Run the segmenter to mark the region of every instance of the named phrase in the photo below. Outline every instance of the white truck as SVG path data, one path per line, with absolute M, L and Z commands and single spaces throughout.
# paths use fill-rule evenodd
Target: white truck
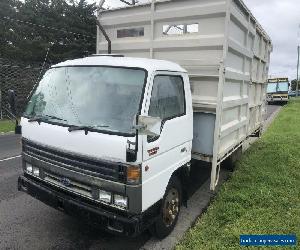
M 266 96 L 266 84 L 270 54 L 272 47 L 270 39 L 241 0 L 195 0 L 173 1 L 169 0 L 106 11 L 99 13 L 99 27 L 96 56 L 67 61 L 51 67 L 44 76 L 33 93 L 17 131 L 22 130 L 23 164 L 24 174 L 18 180 L 19 189 L 51 206 L 70 214 L 84 217 L 112 232 L 134 236 L 149 228 L 159 239 L 167 236 L 175 226 L 181 206 L 187 199 L 187 186 L 192 160 L 211 162 L 211 190 L 215 189 L 218 182 L 221 162 L 234 160 L 241 151 L 242 144 L 249 136 L 259 136 L 262 127 Z M 114 54 L 101 55 L 106 49 L 107 39 Z M 12 109 L 15 102 L 14 94 L 11 90 L 10 97 Z

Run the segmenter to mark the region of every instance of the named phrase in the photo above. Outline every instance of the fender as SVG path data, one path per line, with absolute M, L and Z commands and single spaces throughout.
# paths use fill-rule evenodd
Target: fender
M 191 163 L 189 162 L 176 170 L 171 176 L 169 181 L 171 180 L 173 176 L 174 176 L 178 177 L 181 182 L 182 186 L 182 192 L 183 196 L 182 198 L 183 204 L 186 208 L 187 206 L 187 202 L 189 197 L 188 190 L 189 192 L 190 179 L 190 175 Z

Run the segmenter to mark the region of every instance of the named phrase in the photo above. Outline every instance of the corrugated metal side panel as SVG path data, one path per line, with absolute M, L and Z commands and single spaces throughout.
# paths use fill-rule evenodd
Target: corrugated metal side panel
M 241 6 L 239 1 L 232 1 L 230 9 L 230 15 L 228 41 L 228 52 L 224 63 L 226 71 L 223 93 L 223 104 L 220 133 L 219 153 L 218 158 L 220 158 L 237 145 L 240 141 L 244 140 L 262 126 L 265 109 L 266 90 L 265 85 L 268 73 L 269 57 L 271 50 L 271 45 L 268 37 L 261 33 L 258 25 L 251 17 Z

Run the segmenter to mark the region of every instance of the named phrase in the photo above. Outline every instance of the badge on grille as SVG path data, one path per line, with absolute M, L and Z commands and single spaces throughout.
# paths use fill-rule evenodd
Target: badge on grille
M 71 183 L 70 179 L 64 177 L 64 178 L 61 179 L 61 183 L 65 186 L 68 187 L 72 184 Z

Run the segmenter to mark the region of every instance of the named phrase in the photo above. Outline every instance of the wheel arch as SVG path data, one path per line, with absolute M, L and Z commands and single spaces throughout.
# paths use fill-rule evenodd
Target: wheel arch
M 180 181 L 182 189 L 182 199 L 183 205 L 187 206 L 188 195 L 189 187 L 189 181 L 191 164 L 189 163 L 186 164 L 180 167 L 174 171 L 170 178 L 167 186 L 168 186 L 172 178 L 176 177 Z

